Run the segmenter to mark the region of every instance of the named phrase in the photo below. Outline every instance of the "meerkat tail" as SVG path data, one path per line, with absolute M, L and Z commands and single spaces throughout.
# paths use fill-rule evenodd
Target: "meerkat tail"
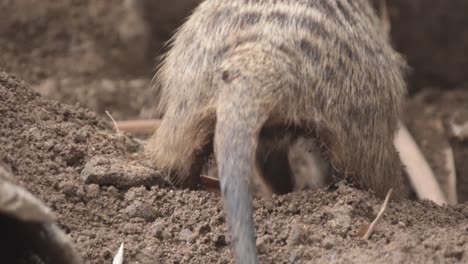
M 226 134 L 230 134 L 234 137 L 220 139 L 219 137 L 215 140 L 219 170 L 221 190 L 224 202 L 224 206 L 227 216 L 228 222 L 231 232 L 234 255 L 238 263 L 258 263 L 256 248 L 253 218 L 253 212 L 251 202 L 252 196 L 249 187 L 249 177 L 252 173 L 255 166 L 252 161 L 254 160 L 256 147 L 252 140 L 247 140 L 244 138 L 247 134 L 253 140 L 255 136 L 249 133 L 252 131 L 232 130 L 221 125 L 217 129 L 217 131 L 227 129 L 231 130 Z
M 246 109 L 235 105 L 227 103 L 225 108 L 223 105 L 217 114 L 218 120 L 216 125 L 215 140 L 215 149 L 220 179 L 221 190 L 224 204 L 224 208 L 227 215 L 228 222 L 232 237 L 232 247 L 236 263 L 251 264 L 258 263 L 256 248 L 254 223 L 253 221 L 252 196 L 250 188 L 249 180 L 254 174 L 256 163 L 256 152 L 258 144 L 258 137 L 264 118 L 258 116 L 263 111 L 256 111 L 252 108 Z
M 247 178 L 253 169 L 249 159 L 255 152 L 255 146 L 251 146 L 251 142 L 239 140 L 236 144 L 234 140 L 227 139 L 216 144 L 218 154 L 219 170 L 221 190 L 224 202 L 224 206 L 228 221 L 229 227 L 231 231 L 233 252 L 237 263 L 258 263 L 256 248 L 255 235 L 253 219 L 253 212 L 251 202 L 252 196 L 249 187 L 249 182 Z

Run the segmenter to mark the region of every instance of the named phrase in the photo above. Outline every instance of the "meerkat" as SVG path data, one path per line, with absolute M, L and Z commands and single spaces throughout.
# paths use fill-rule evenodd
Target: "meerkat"
M 253 174 L 254 176 L 249 178 L 252 193 L 259 196 L 268 197 L 273 194 L 284 194 L 294 190 L 313 190 L 322 188 L 338 180 L 330 175 L 331 169 L 329 164 L 322 154 L 323 152 L 317 144 L 316 140 L 302 136 L 298 136 L 293 133 L 281 133 L 272 138 L 260 135 L 259 142 L 256 153 L 256 161 L 257 165 Z M 219 178 L 217 165 L 213 153 L 211 153 L 208 162 L 205 163 L 201 174 L 211 178 Z
M 287 168 L 289 147 L 281 147 L 271 155 L 266 155 L 261 143 L 263 138 L 287 136 L 293 138 L 288 142 L 293 145 L 298 137 L 311 138 L 323 157 L 336 172 L 383 197 L 391 187 L 399 198 L 405 196 L 402 165 L 393 143 L 402 101 L 406 91 L 403 73 L 405 62 L 391 47 L 376 15 L 367 0 L 206 0 L 198 6 L 190 17 L 177 31 L 155 77 L 155 83 L 161 90 L 161 101 L 158 106 L 165 113 L 160 126 L 146 147 L 147 152 L 158 168 L 167 172 L 170 179 L 181 185 L 192 186 L 199 182 L 201 169 L 212 151 L 216 157 L 222 197 L 232 240 L 232 252 L 237 263 L 258 263 L 251 201 L 252 193 L 249 186 L 253 176 L 259 174 L 266 179 L 282 180 L 280 170 L 289 175 L 293 169 Z M 292 185 L 286 181 L 278 186 Z M 278 193 L 285 190 L 272 188 Z

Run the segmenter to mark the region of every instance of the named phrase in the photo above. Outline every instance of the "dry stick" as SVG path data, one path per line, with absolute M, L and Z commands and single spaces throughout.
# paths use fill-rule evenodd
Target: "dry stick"
M 433 172 L 413 139 L 406 128 L 403 123 L 400 122 L 400 128 L 396 136 L 394 143 L 395 147 L 399 151 L 402 162 L 405 167 L 411 183 L 419 198 L 420 199 L 427 199 L 432 201 L 439 205 L 448 204 L 447 200 L 443 193 L 441 188 L 434 176 Z
M 392 193 L 392 189 L 390 189 L 387 194 L 383 204 L 378 214 L 374 220 L 370 225 L 366 233 L 363 237 L 363 238 L 367 240 L 370 236 L 376 227 L 377 223 L 379 222 L 383 215 L 387 207 L 390 197 Z
M 220 193 L 220 186 L 219 179 L 215 178 L 205 175 L 201 175 L 201 183 L 205 188 L 208 191 L 216 193 Z
M 138 135 L 148 135 L 152 134 L 159 128 L 161 121 L 156 119 L 151 119 L 153 120 L 133 120 L 121 121 L 117 122 L 118 127 L 123 131 L 131 134 Z
M 121 139 L 124 147 L 122 149 L 122 154 L 125 156 L 123 157 L 127 157 L 128 154 L 126 148 L 127 142 L 127 138 L 122 134 L 121 134 L 118 123 L 115 120 L 107 110 L 105 112 L 109 117 L 112 121 L 114 125 L 114 127 L 118 136 L 122 136 Z
M 444 150 L 444 154 L 446 163 L 445 162 L 445 167 L 448 173 L 447 178 L 447 194 L 448 202 L 452 205 L 456 205 L 458 201 L 457 196 L 456 170 L 453 151 L 451 147 L 449 147 Z
M 105 112 L 109 117 L 112 121 L 114 125 L 114 127 L 116 130 L 117 134 L 120 134 L 120 131 L 117 123 L 108 111 L 106 110 Z

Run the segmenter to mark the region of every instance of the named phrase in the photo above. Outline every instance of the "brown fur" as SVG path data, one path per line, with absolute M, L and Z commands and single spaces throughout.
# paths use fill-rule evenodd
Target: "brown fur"
M 405 92 L 402 70 L 405 64 L 387 41 L 385 33 L 379 29 L 380 23 L 366 0 L 207 0 L 200 5 L 189 19 L 177 32 L 155 80 L 162 90 L 162 109 L 165 114 L 161 125 L 146 149 L 157 166 L 171 173 L 171 178 L 180 184 L 193 184 L 197 182 L 203 164 L 214 146 L 225 204 L 231 229 L 236 259 L 241 263 L 256 263 L 256 258 L 252 219 L 248 186 L 249 178 L 259 164 L 256 155 L 259 138 L 263 131 L 274 128 L 305 132 L 307 137 L 313 137 L 326 150 L 325 156 L 334 168 L 382 197 L 391 187 L 402 197 L 402 166 L 393 144 L 402 98 Z
M 321 188 L 338 180 L 330 176 L 330 164 L 324 159 L 322 150 L 314 138 L 301 136 L 297 131 L 285 131 L 278 133 L 277 129 L 271 128 L 260 134 L 256 157 L 257 167 L 250 179 L 251 189 L 254 194 L 268 197 L 272 194 L 283 194 L 294 190 L 317 189 Z M 218 171 L 215 158 L 211 153 L 209 160 L 204 166 L 201 175 L 205 175 L 212 178 L 218 178 Z

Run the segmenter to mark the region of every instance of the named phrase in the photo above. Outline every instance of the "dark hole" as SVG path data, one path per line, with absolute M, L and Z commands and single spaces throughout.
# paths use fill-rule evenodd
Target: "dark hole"
M 231 81 L 230 79 L 230 75 L 228 71 L 226 70 L 227 71 L 223 71 L 222 76 L 222 80 L 226 82 L 230 82 Z

